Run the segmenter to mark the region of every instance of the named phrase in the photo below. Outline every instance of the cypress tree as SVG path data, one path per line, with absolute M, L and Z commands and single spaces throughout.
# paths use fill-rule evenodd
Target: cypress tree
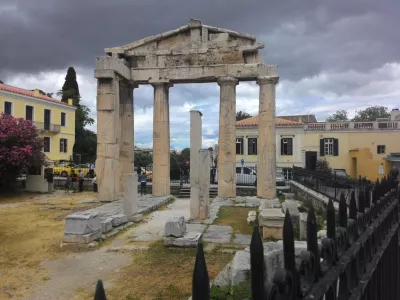
M 68 98 L 73 98 L 74 100 L 74 105 L 77 106 L 79 105 L 79 100 L 80 96 L 78 84 L 76 78 L 76 73 L 74 68 L 73 67 L 69 67 L 67 71 L 67 74 L 65 78 L 65 82 L 62 88 L 62 97 L 61 101 L 65 103 L 69 102 L 68 101 Z

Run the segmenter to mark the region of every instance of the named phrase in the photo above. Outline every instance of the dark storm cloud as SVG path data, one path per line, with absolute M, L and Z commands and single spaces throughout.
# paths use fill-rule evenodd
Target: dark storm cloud
M 339 71 L 349 69 L 364 71 L 381 66 L 384 62 L 399 61 L 400 31 L 397 29 L 400 1 L 390 0 L 379 1 L 365 0 L 308 1 L 224 0 L 199 0 L 195 1 L 181 0 L 134 0 L 67 0 L 0 0 L 0 74 L 7 77 L 12 72 L 35 72 L 64 68 L 70 65 L 93 68 L 94 56 L 103 55 L 103 48 L 123 45 L 141 38 L 179 27 L 186 23 L 189 17 L 199 18 L 207 24 L 253 34 L 267 44 L 264 51 L 266 63 L 279 64 L 281 77 L 295 80 L 317 74 L 323 70 Z

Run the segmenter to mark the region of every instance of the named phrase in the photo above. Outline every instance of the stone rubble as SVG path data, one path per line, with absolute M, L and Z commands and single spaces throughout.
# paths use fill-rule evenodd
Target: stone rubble
M 249 211 L 247 219 L 247 222 L 249 225 L 253 225 L 256 220 L 257 216 L 257 212 L 255 211 Z
M 165 230 L 165 237 L 183 237 L 186 232 L 186 227 L 185 218 L 182 216 L 178 217 L 174 217 L 170 218 L 166 221 L 164 232 Z

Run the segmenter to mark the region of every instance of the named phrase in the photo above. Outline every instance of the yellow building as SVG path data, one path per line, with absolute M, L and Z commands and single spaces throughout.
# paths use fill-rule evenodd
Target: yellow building
M 343 170 L 353 178 L 364 176 L 372 180 L 386 176 L 392 167 L 400 168 L 400 112 L 396 109 L 391 112 L 391 118 L 385 119 L 379 119 L 374 122 L 338 122 L 332 123 L 318 122 L 312 123 L 291 121 L 276 117 L 276 142 L 277 168 L 282 169 L 289 175 L 291 166 L 296 166 L 314 169 L 317 159 L 326 159 L 333 170 Z M 258 117 L 254 117 L 236 122 L 236 135 L 237 139 L 236 162 L 239 167 L 243 158 L 246 166 L 255 166 L 257 161 L 256 146 L 250 146 L 257 143 L 257 135 Z
M 40 136 L 44 138 L 45 145 L 43 150 L 49 160 L 53 161 L 62 160 L 71 160 L 73 147 L 75 142 L 75 112 L 76 108 L 72 105 L 72 98 L 68 104 L 41 94 L 39 90 L 30 91 L 0 83 L 0 112 L 19 118 L 23 118 L 32 121 L 38 129 Z

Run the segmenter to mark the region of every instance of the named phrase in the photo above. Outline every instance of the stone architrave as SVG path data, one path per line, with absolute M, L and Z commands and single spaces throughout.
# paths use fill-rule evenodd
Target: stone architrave
M 261 198 L 271 199 L 276 197 L 276 146 L 275 123 L 275 87 L 278 82 L 279 77 L 265 76 L 260 76 L 257 80 L 258 85 L 260 86 L 259 95 L 259 109 L 257 159 L 257 196 Z
M 138 85 L 134 85 L 126 80 L 119 82 L 119 141 L 119 169 L 120 173 L 119 178 L 119 190 L 122 195 L 124 195 L 125 181 L 127 175 L 133 172 L 134 168 L 134 108 L 133 89 Z
M 202 115 L 200 111 L 191 110 L 190 113 L 190 184 L 191 188 L 190 195 L 190 219 L 199 219 L 199 207 L 200 209 L 199 200 L 199 167 L 200 151 L 202 143 Z
M 138 177 L 137 173 L 132 173 L 125 175 L 125 186 L 123 199 L 124 205 L 124 213 L 127 217 L 129 222 L 130 220 L 131 222 L 133 215 L 134 215 L 138 212 L 137 201 L 137 187 Z
M 199 183 L 198 187 L 199 195 L 198 200 L 199 198 L 199 219 L 202 220 L 208 219 L 210 216 L 210 203 L 209 199 L 210 181 L 210 169 L 211 165 L 210 156 L 210 150 L 199 150 L 199 161 L 198 165 L 199 173 Z
M 163 82 L 152 83 L 154 90 L 153 133 L 153 155 L 152 192 L 153 196 L 166 196 L 170 195 L 170 139 L 169 104 L 169 90 L 171 84 Z
M 218 155 L 218 197 L 236 197 L 236 146 L 235 142 L 236 136 L 236 86 L 238 83 L 238 79 L 231 77 L 222 77 L 217 80 L 220 87 L 220 101 L 219 124 L 219 140 L 218 144 L 219 148 Z

